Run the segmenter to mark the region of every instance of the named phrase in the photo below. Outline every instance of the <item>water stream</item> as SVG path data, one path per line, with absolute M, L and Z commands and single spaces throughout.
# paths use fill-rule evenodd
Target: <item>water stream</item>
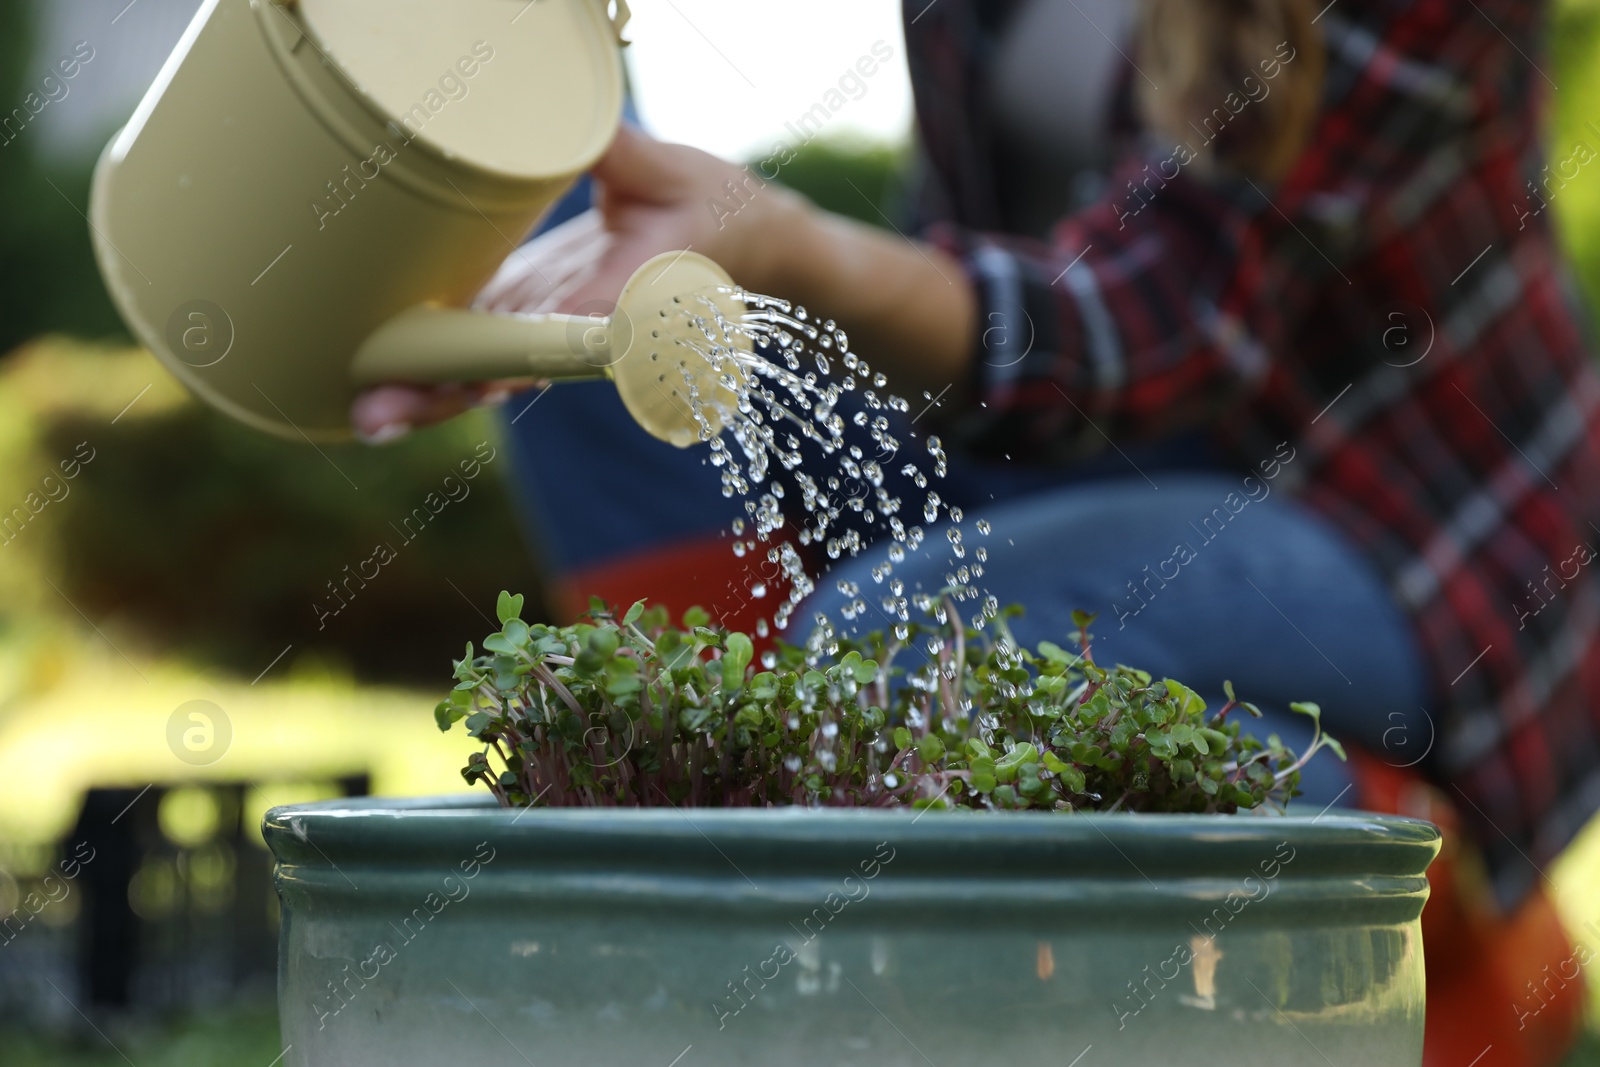
M 791 520 L 785 506 L 794 511 L 799 544 L 820 546 L 830 562 L 880 551 L 883 557 L 871 568 L 872 589 L 838 578 L 844 620 L 881 618 L 904 641 L 914 612 L 944 621 L 943 599 L 958 606 L 975 630 L 997 616 L 1000 605 L 975 582 L 983 576 L 988 549 L 967 546 L 963 510 L 944 501 L 933 484 L 947 474 L 947 457 L 939 436 L 927 435 L 920 450 L 906 445 L 894 434 L 892 414 L 908 414 L 910 403 L 887 390 L 888 379 L 850 349 L 847 335 L 832 320 L 818 321 L 804 308 L 776 298 L 731 288 L 720 295 L 734 297 L 745 309 L 735 321 L 708 297 L 682 311 L 695 327 L 692 340 L 681 342 L 711 363 L 723 385 L 737 398 L 737 411 L 706 412 L 715 399 L 702 397 L 690 373 L 684 372 L 690 404 L 727 498 L 742 498 L 748 519 L 733 522 L 733 552 L 741 558 L 764 550 L 788 583 L 788 597 L 772 611 L 772 624 L 782 631 L 817 583 L 790 542 L 774 538 Z M 909 590 L 894 568 L 924 548 L 926 531 L 943 517 L 948 548 L 943 589 Z M 807 647 L 814 657 L 833 655 L 838 650 L 836 621 L 818 612 Z M 906 515 L 903 500 L 886 486 L 896 469 L 921 497 Z M 852 392 L 861 398 L 849 420 L 837 410 Z M 989 523 L 978 519 L 972 526 L 979 538 L 989 535 Z M 799 507 L 787 495 L 784 480 L 798 487 Z M 750 592 L 759 598 L 769 591 L 758 582 Z M 774 477 L 773 463 L 785 472 L 785 480 Z M 756 629 L 764 637 L 768 626 L 763 619 Z

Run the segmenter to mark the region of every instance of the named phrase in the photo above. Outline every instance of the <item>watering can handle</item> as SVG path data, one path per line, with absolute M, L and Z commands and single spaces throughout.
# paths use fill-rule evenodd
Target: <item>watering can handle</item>
M 623 33 L 631 18 L 631 11 L 627 0 L 599 0 L 603 13 L 607 15 L 612 25 L 619 46 L 625 47 L 631 43 L 623 38 Z M 615 13 L 610 13 L 609 9 L 611 2 L 615 2 Z
M 361 387 L 400 381 L 432 383 L 527 378 L 577 380 L 606 378 L 612 362 L 610 320 L 604 317 L 510 314 L 429 306 L 408 309 L 384 324 L 361 345 L 351 366 L 352 382 Z

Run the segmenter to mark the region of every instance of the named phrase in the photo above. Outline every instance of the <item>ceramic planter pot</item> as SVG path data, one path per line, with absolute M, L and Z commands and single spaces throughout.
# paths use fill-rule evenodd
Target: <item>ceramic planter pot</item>
M 1421 1062 L 1425 983 L 1419 920 L 1439 834 L 1426 822 L 1349 813 L 1297 818 L 684 810 L 500 811 L 487 797 L 339 802 L 275 809 L 265 819 L 282 907 L 280 1006 L 287 1063 L 315 1067 L 411 1064 L 839 1067 L 1045 1063 L 1097 1067 L 1166 1063 L 1415 1067 Z

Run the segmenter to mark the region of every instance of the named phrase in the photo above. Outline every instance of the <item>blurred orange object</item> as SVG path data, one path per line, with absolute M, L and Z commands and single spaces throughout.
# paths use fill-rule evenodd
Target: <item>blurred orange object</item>
M 787 599 L 790 587 L 777 566 L 766 559 L 766 552 L 786 540 L 781 534 L 746 557 L 735 557 L 730 539 L 720 534 L 648 549 L 554 577 L 552 584 L 552 608 L 563 622 L 574 619 L 588 610 L 590 596 L 598 596 L 610 606 L 624 609 L 639 599 L 666 606 L 675 624 L 692 605 L 706 609 L 715 625 L 752 635 L 758 651 L 768 648 L 777 635 L 760 638 L 755 633 L 758 620 L 771 617 L 774 610 Z
M 1436 824 L 1443 833 L 1443 850 L 1428 872 L 1431 895 L 1422 917 L 1428 988 L 1424 1067 L 1552 1067 L 1562 1062 L 1582 1032 L 1586 1000 L 1583 968 L 1595 954 L 1568 937 L 1545 886 L 1539 884 L 1514 912 L 1504 914 L 1494 901 L 1478 855 L 1461 833 L 1459 813 L 1447 796 L 1412 771 L 1395 769 L 1366 754 L 1351 751 L 1361 809 L 1426 819 Z

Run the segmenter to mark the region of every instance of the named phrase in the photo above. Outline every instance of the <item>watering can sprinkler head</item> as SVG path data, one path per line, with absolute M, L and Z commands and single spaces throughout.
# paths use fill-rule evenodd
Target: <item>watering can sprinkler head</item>
M 363 343 L 351 365 L 352 382 L 361 387 L 393 381 L 433 382 L 533 377 L 552 381 L 611 379 L 631 416 L 651 435 L 682 448 L 702 440 L 703 432 L 720 433 L 739 401 L 721 378 L 738 372 L 724 360 L 720 369 L 707 354 L 714 344 L 750 350 L 748 341 L 714 322 L 737 323 L 744 306 L 727 274 L 708 258 L 687 251 L 661 254 L 640 267 L 626 284 L 612 316 L 506 315 L 436 307 L 416 307 L 390 320 Z
M 723 352 L 721 368 L 703 353 L 713 343 L 750 352 L 749 338 L 722 327 L 722 323 L 738 323 L 744 308 L 731 279 L 716 263 L 693 252 L 660 255 L 637 270 L 625 287 L 609 324 L 610 353 L 616 358 L 606 368 L 628 410 L 641 427 L 657 438 L 683 448 L 702 439 L 702 433 L 720 434 L 738 406 L 738 398 L 722 379 L 737 376 L 730 351 Z M 703 323 L 712 322 L 708 337 Z

